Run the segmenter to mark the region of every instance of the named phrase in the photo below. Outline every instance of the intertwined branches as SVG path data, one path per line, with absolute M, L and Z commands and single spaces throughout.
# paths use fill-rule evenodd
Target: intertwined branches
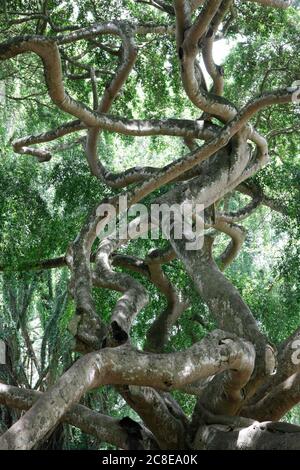
M 172 239 L 166 252 L 154 251 L 144 260 L 116 252 L 130 240 L 104 237 L 93 254 L 93 248 L 100 232 L 110 222 L 111 214 L 103 210 L 103 204 L 112 204 L 119 218 L 124 214 L 117 194 L 101 201 L 90 214 L 64 257 L 43 261 L 37 267 L 56 267 L 67 263 L 72 275 L 70 289 L 77 308 L 71 328 L 77 340 L 77 349 L 86 354 L 48 391 L 31 406 L 37 395 L 25 390 L 18 398 L 16 389 L 0 386 L 0 402 L 30 410 L 0 438 L 1 448 L 32 448 L 61 418 L 122 447 L 129 448 L 127 436 L 117 423 L 75 404 L 87 390 L 106 384 L 115 385 L 126 400 L 140 415 L 147 429 L 143 428 L 136 445 L 169 448 L 200 445 L 204 425 L 211 424 L 211 416 L 230 415 L 231 423 L 238 414 L 263 419 L 260 411 L 268 401 L 268 411 L 286 388 L 283 381 L 290 380 L 298 386 L 298 368 L 287 377 L 282 375 L 274 390 L 270 391 L 276 364 L 274 348 L 260 331 L 250 309 L 216 264 L 212 248 L 216 233 L 221 232 L 230 237 L 230 243 L 219 259 L 221 270 L 225 269 L 237 255 L 245 238 L 245 230 L 237 223 L 247 217 L 261 204 L 274 204 L 260 190 L 244 182 L 259 171 L 268 161 L 268 143 L 249 122 L 254 115 L 268 106 L 291 103 L 299 94 L 299 88 L 289 86 L 254 96 L 240 109 L 224 96 L 224 70 L 213 61 L 213 45 L 235 7 L 232 0 L 191 1 L 174 0 L 173 5 L 164 1 L 153 0 L 144 2 L 168 17 L 168 24 L 139 24 L 122 19 L 94 24 L 83 28 L 76 26 L 56 27 L 49 11 L 32 13 L 11 21 L 12 26 L 38 20 L 37 34 L 14 37 L 0 45 L 0 60 L 5 61 L 33 53 L 41 59 L 48 95 L 53 105 L 73 119 L 49 131 L 16 139 L 12 145 L 17 153 L 32 155 L 42 162 L 49 161 L 55 153 L 55 147 L 46 148 L 39 145 L 82 131 L 86 158 L 92 175 L 111 189 L 122 188 L 129 208 L 157 190 L 170 184 L 158 202 L 185 204 L 189 199 L 202 204 L 207 211 L 205 226 L 211 233 L 206 234 L 204 246 L 195 253 L 186 251 L 183 241 Z M 111 108 L 132 73 L 141 50 L 139 46 L 140 38 L 150 40 L 168 34 L 176 43 L 182 87 L 193 106 L 201 114 L 199 119 L 170 118 L 152 119 L 132 119 L 111 113 Z M 118 173 L 108 170 L 99 156 L 98 149 L 99 135 L 103 130 L 130 136 L 171 136 L 182 139 L 190 151 L 162 167 L 132 167 Z M 176 257 L 181 260 L 219 327 L 227 332 L 217 331 L 185 351 L 167 355 L 156 353 L 163 350 L 173 326 L 187 306 L 163 271 L 162 266 Z M 144 286 L 130 275 L 113 270 L 117 265 L 144 275 L 166 296 L 167 306 L 147 332 L 147 353 L 137 352 L 131 345 L 130 333 L 133 322 L 149 300 Z M 92 292 L 93 287 L 111 289 L 122 293 L 112 312 L 108 326 L 97 312 Z M 89 46 L 89 52 L 100 49 L 118 63 L 114 71 L 84 61 L 87 50 L 73 57 L 70 47 L 80 41 Z M 167 392 L 178 388 L 200 396 L 191 424 L 179 406 Z M 237 211 L 220 210 L 221 200 L 235 189 L 251 196 L 251 202 Z M 89 80 L 93 105 L 74 99 L 68 91 L 68 81 Z M 254 0 L 262 6 L 285 8 L 292 2 Z M 109 76 L 104 90 L 100 96 L 97 76 Z M 203 66 L 212 81 L 212 89 L 207 86 Z M 260 385 L 268 390 L 267 398 L 263 399 L 260 394 Z M 246 420 L 243 424 L 252 428 L 254 423 Z M 141 220 L 135 219 L 130 223 L 137 225 Z

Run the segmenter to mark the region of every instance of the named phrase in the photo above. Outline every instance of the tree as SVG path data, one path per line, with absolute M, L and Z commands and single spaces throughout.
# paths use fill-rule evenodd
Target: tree
M 4 242 L 2 271 L 39 271 L 66 266 L 70 273 L 69 289 L 75 310 L 69 326 L 75 339 L 76 360 L 49 389 L 32 390 L 30 384 L 0 384 L 0 402 L 10 408 L 29 409 L 0 438 L 1 449 L 30 449 L 39 444 L 62 420 L 121 449 L 300 449 L 298 425 L 277 421 L 299 402 L 299 327 L 276 346 L 264 333 L 250 308 L 223 271 L 233 263 L 245 241 L 245 228 L 238 224 L 263 206 L 285 215 L 292 227 L 298 217 L 298 189 L 296 176 L 292 183 L 281 175 L 300 174 L 296 163 L 288 161 L 282 170 L 271 165 L 264 170 L 269 158 L 268 138 L 275 155 L 288 151 L 290 161 L 297 146 L 299 84 L 297 78 L 298 11 L 285 0 L 224 1 L 164 0 L 103 2 L 100 7 L 87 0 L 61 7 L 57 2 L 22 2 L 16 12 L 4 1 L 1 35 L 11 36 L 0 44 L 0 56 L 7 99 L 21 104 L 29 135 L 14 140 L 15 122 L 6 127 L 3 151 L 12 142 L 14 152 L 31 156 L 51 166 L 55 154 L 71 151 L 64 168 L 53 169 L 52 184 L 63 193 L 69 210 L 51 212 L 51 194 L 41 197 L 39 185 L 47 185 L 47 170 L 42 170 L 43 181 L 34 180 L 35 167 L 32 161 L 21 160 L 22 181 L 31 184 L 29 197 L 33 199 L 33 227 L 25 255 Z M 201 204 L 204 208 L 203 244 L 195 250 L 187 249 L 188 235 L 178 238 L 172 229 L 168 240 L 144 241 L 142 217 L 130 218 L 128 225 L 135 233 L 135 241 L 103 231 L 117 213 L 119 226 L 127 212 L 141 201 L 148 207 L 152 204 Z M 113 418 L 78 403 L 89 390 L 107 385 L 113 386 L 139 418 Z M 193 321 L 205 327 L 212 319 L 217 327 L 185 349 L 168 351 L 170 337 L 191 301 L 198 309 L 185 327 Z M 9 278 L 7 287 L 12 315 L 19 326 L 24 345 L 39 376 L 43 376 L 30 339 L 24 314 L 36 285 L 34 276 L 19 305 L 14 306 L 13 279 Z M 132 334 L 134 323 L 141 321 L 153 284 L 167 300 L 147 329 L 142 347 Z M 58 321 L 60 298 L 53 317 L 45 317 L 44 355 L 47 348 L 49 369 L 57 371 L 57 349 L 62 346 L 56 335 L 55 350 L 47 345 L 50 333 Z M 143 137 L 151 139 L 150 152 L 161 155 L 169 148 L 176 157 L 166 162 L 157 157 L 154 166 L 143 165 L 143 146 L 135 142 Z M 228 36 L 234 45 L 225 69 L 214 62 L 213 46 Z M 172 280 L 177 275 L 192 280 L 196 291 L 183 300 Z M 191 418 L 185 414 L 174 391 L 187 393 L 197 398 Z M 133 167 L 129 157 L 120 170 L 120 154 L 124 141 L 142 161 Z M 104 307 L 105 289 L 121 293 L 109 313 Z M 80 154 L 82 144 L 90 174 L 82 171 L 73 155 Z M 9 218 L 21 209 L 11 201 L 8 205 Z M 6 172 L 15 183 L 18 177 L 7 162 Z M 38 226 L 48 217 L 50 229 Z M 68 136 L 61 144 L 44 145 Z M 230 238 L 226 247 L 220 233 Z M 120 197 L 126 198 L 127 208 L 122 206 Z M 206 319 L 199 312 L 208 308 Z M 26 183 L 20 198 L 26 197 Z M 165 118 L 171 113 L 181 117 Z M 195 227 L 199 220 L 193 212 Z M 66 254 L 56 255 L 62 247 Z M 281 191 L 275 192 L 279 180 Z M 59 293 L 65 298 L 64 286 Z M 49 290 L 49 303 L 54 300 Z

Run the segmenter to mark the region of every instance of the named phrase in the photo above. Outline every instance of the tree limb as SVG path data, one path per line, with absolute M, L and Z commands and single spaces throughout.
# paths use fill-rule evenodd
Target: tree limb
M 53 387 L 43 394 L 26 414 L 0 437 L 0 449 L 30 449 L 46 434 L 81 397 L 88 390 L 105 384 L 150 386 L 167 391 L 227 369 L 234 369 L 239 370 L 253 366 L 255 354 L 253 346 L 249 343 L 234 336 L 220 331 L 216 331 L 186 351 L 163 355 L 147 354 L 131 350 L 126 347 L 109 348 L 83 356 L 63 375 Z

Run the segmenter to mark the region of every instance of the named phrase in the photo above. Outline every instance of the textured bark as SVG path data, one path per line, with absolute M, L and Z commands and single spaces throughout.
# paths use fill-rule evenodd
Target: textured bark
M 187 433 L 188 421 L 183 412 L 178 413 L 179 405 L 174 411 L 173 403 L 170 399 L 166 400 L 163 394 L 152 388 L 130 386 L 121 388 L 120 393 L 130 406 L 136 411 L 150 431 L 153 430 L 160 449 L 185 449 L 187 446 Z
M 260 331 L 252 312 L 222 272 L 238 255 L 245 237 L 244 228 L 236 224 L 248 216 L 262 203 L 277 211 L 286 212 L 282 205 L 265 195 L 259 187 L 246 181 L 268 162 L 268 142 L 249 122 L 254 115 L 268 106 L 292 103 L 300 90 L 293 86 L 252 97 L 241 110 L 223 96 L 224 86 L 223 69 L 213 61 L 213 46 L 223 22 L 222 33 L 226 30 L 227 15 L 233 4 L 232 0 L 174 0 L 173 6 L 163 0 L 148 1 L 149 5 L 168 15 L 172 25 L 139 24 L 117 20 L 84 28 L 74 25 L 58 28 L 45 7 L 38 13 L 15 21 L 15 25 L 38 19 L 37 35 L 15 37 L 0 45 L 0 60 L 4 61 L 31 52 L 41 59 L 49 98 L 59 110 L 72 116 L 72 120 L 44 133 L 19 138 L 12 144 L 16 153 L 33 155 L 41 162 L 47 162 L 61 146 L 38 146 L 83 131 L 86 135 L 73 143 L 85 143 L 85 154 L 91 173 L 109 188 L 126 188 L 120 194 L 127 197 L 127 209 L 155 191 L 169 185 L 156 202 L 202 204 L 205 210 L 205 225 L 214 233 L 204 237 L 204 245 L 197 250 L 188 251 L 185 240 L 170 239 L 171 246 L 164 252 L 156 249 L 143 259 L 116 252 L 127 244 L 127 239 L 102 238 L 95 253 L 93 247 L 103 228 L 113 217 L 108 204 L 114 208 L 119 219 L 125 212 L 116 193 L 101 202 L 90 212 L 65 256 L 23 265 L 19 269 L 50 269 L 67 265 L 71 273 L 70 291 L 77 307 L 70 327 L 77 341 L 77 350 L 86 353 L 44 394 L 0 384 L 0 404 L 28 410 L 0 439 L 0 449 L 32 449 L 62 420 L 123 449 L 141 448 L 182 449 L 263 449 L 284 448 L 299 449 L 299 428 L 280 423 L 264 423 L 268 419 L 278 419 L 300 400 L 298 362 L 293 360 L 294 346 L 300 340 L 298 330 L 280 346 L 277 361 L 275 349 Z M 183 90 L 201 116 L 197 119 L 168 118 L 154 119 L 130 119 L 108 113 L 135 66 L 139 50 L 137 46 L 139 35 L 175 35 Z M 114 173 L 106 168 L 98 155 L 97 144 L 102 130 L 133 136 L 171 136 L 183 139 L 190 152 L 162 167 L 134 167 Z M 174 325 L 188 305 L 164 273 L 163 265 L 178 257 L 220 329 L 210 334 L 187 350 L 168 354 L 162 354 Z M 148 302 L 148 294 L 142 284 L 128 274 L 113 270 L 117 266 L 142 274 L 166 297 L 167 307 L 155 319 L 147 332 L 145 353 L 131 348 L 130 331 L 133 322 Z M 144 424 L 134 423 L 128 418 L 118 421 L 76 404 L 89 389 L 113 384 Z M 71 57 L 67 45 L 86 40 L 91 49 L 99 47 L 120 62 L 114 72 L 82 63 L 83 55 Z M 121 293 L 107 325 L 96 308 L 91 288 L 111 289 Z M 90 80 L 93 103 L 89 106 L 72 98 L 67 91 L 66 84 L 70 80 Z M 251 202 L 235 212 L 219 212 L 218 205 L 229 193 L 237 190 L 251 197 Z M 196 395 L 198 399 L 191 422 L 170 394 L 169 390 L 179 390 Z M 216 264 L 212 248 L 215 236 L 219 231 L 229 236 L 230 242 Z M 283 0 L 248 0 L 267 7 L 286 8 L 291 3 Z M 108 80 L 102 96 L 98 96 L 97 77 L 106 73 Z M 38 368 L 27 330 L 23 326 L 22 331 L 27 348 Z M 212 90 L 208 89 L 198 54 L 213 82 Z M 121 40 L 121 47 L 99 42 L 99 38 L 108 40 L 112 36 Z M 72 64 L 80 73 L 68 74 L 68 64 Z M 52 35 L 44 36 L 48 24 Z M 67 64 L 66 75 L 62 63 Z
M 269 423 L 271 422 L 261 423 L 258 422 L 248 427 L 236 430 L 232 430 L 230 426 L 215 426 L 208 427 L 206 426 L 200 427 L 194 443 L 194 448 L 198 449 L 215 450 L 300 450 L 300 435 L 299 437 L 300 428 L 286 423 Z
M 271 421 L 279 420 L 295 405 L 299 403 L 300 399 L 300 376 L 299 372 L 289 377 L 281 383 L 275 386 L 268 392 L 264 394 L 263 398 L 262 398 L 253 404 L 245 407 L 241 411 L 244 416 L 250 416 L 253 418 L 258 420 L 267 419 Z
M 255 352 L 251 344 L 234 336 L 217 330 L 188 350 L 172 354 L 147 354 L 132 350 L 127 347 L 107 348 L 98 352 L 87 354 L 76 362 L 30 409 L 26 414 L 5 433 L 0 438 L 0 449 L 30 449 L 46 434 L 81 397 L 88 390 L 102 385 L 113 384 L 148 386 L 168 391 L 202 378 L 210 376 L 227 369 L 242 370 L 252 370 L 254 364 Z
M 164 273 L 161 265 L 166 262 L 171 261 L 176 256 L 172 248 L 168 248 L 164 253 L 160 252 L 159 250 L 155 250 L 149 253 L 146 260 L 150 275 L 150 279 L 153 283 L 165 296 L 167 300 L 167 306 L 155 320 L 147 332 L 146 339 L 146 348 L 148 351 L 159 352 L 163 350 L 168 340 L 171 329 L 184 311 L 188 305 L 186 301 L 184 301 Z
M 82 405 L 75 405 L 72 409 L 65 414 L 62 421 L 80 429 L 85 433 L 95 436 L 101 441 L 107 442 L 112 444 L 119 448 L 125 449 L 129 449 L 129 435 L 121 424 L 119 419 L 115 419 L 110 417 L 93 411 Z M 42 394 L 36 391 L 23 389 L 5 384 L 0 384 L 0 403 L 6 406 L 22 410 L 29 410 L 36 401 Z M 149 433 L 145 433 L 142 429 L 143 437 L 146 444 L 148 440 L 151 447 L 155 447 L 155 442 Z

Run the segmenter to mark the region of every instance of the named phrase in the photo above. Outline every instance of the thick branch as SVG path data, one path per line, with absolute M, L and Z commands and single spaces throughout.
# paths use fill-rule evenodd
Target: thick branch
M 213 92 L 217 95 L 222 95 L 224 86 L 223 73 L 222 67 L 216 65 L 213 58 L 213 45 L 215 40 L 215 36 L 218 29 L 222 21 L 233 2 L 230 0 L 224 0 L 221 5 L 211 24 L 210 28 L 205 37 L 203 41 L 202 47 L 203 55 L 203 60 L 206 68 L 213 81 L 214 85 Z
M 109 348 L 93 353 L 88 354 L 80 359 L 60 378 L 58 382 L 39 399 L 28 412 L 5 433 L 0 437 L 0 449 L 30 449 L 44 436 L 81 397 L 88 390 L 105 384 L 150 386 L 167 391 L 227 369 L 240 370 L 253 364 L 255 353 L 251 344 L 220 331 L 216 331 L 200 342 L 185 351 L 176 353 L 163 355 L 147 354 L 131 350 L 126 347 Z
M 216 230 L 220 231 L 230 236 L 231 240 L 224 252 L 220 255 L 219 259 L 222 271 L 228 267 L 233 261 L 237 256 L 242 246 L 246 236 L 245 229 L 239 225 L 229 222 L 223 220 L 218 217 L 215 224 L 213 226 Z
M 289 382 L 290 377 L 296 377 L 300 370 L 300 357 L 299 353 L 300 339 L 300 328 L 298 328 L 284 341 L 278 346 L 277 365 L 277 374 L 269 378 L 269 380 L 263 383 L 249 403 L 249 406 L 254 405 L 267 396 L 267 394 L 273 390 L 278 386 L 280 387 L 287 379 L 287 384 L 293 383 L 293 379 Z
M 294 406 L 300 402 L 300 374 L 298 371 L 276 386 L 273 385 L 269 392 L 255 404 L 244 407 L 241 411 L 242 415 L 251 417 L 260 421 L 270 420 L 271 421 L 276 421 L 280 419 Z
M 275 211 L 287 215 L 287 208 L 285 205 L 284 201 L 280 201 L 272 198 L 264 194 L 261 189 L 255 184 L 247 182 L 248 183 L 243 183 L 239 185 L 236 189 L 243 194 L 247 195 L 257 200 L 260 199 L 261 203 L 262 204 L 270 208 Z
M 161 314 L 157 316 L 153 323 L 147 332 L 146 339 L 146 350 L 154 352 L 161 352 L 168 340 L 171 328 L 176 322 L 182 313 L 187 307 L 187 303 L 183 301 L 163 271 L 161 265 L 165 260 L 165 256 L 160 256 L 162 255 L 155 250 L 150 252 L 146 260 L 150 274 L 150 279 L 153 283 L 165 296 L 167 300 L 167 305 Z M 167 253 L 171 251 L 171 256 L 175 257 L 174 251 L 169 249 Z
M 251 116 L 262 106 L 279 102 L 289 102 L 292 98 L 294 91 L 289 89 L 261 96 L 251 102 L 219 133 L 218 137 L 211 140 L 198 149 L 159 170 L 155 176 L 149 179 L 126 194 L 128 208 L 162 185 L 167 183 L 207 159 L 221 148 L 226 145 L 231 137 L 240 130 Z M 115 207 L 117 213 L 122 212 L 118 197 L 112 197 L 105 201 L 95 208 L 84 225 L 73 246 L 74 262 L 75 296 L 77 303 L 77 311 L 99 324 L 99 320 L 94 308 L 91 293 L 91 276 L 89 264 L 91 248 L 97 236 L 110 220 L 113 215 L 111 211 L 104 211 L 104 207 Z M 265 163 L 264 157 L 248 167 L 249 155 L 245 148 L 245 141 L 240 134 L 239 138 L 243 141 L 238 145 L 234 172 L 230 167 L 230 174 L 231 184 L 235 187 L 244 179 L 249 177 Z M 222 177 L 222 187 L 216 186 L 215 188 L 218 194 L 218 199 L 233 188 L 228 186 L 229 182 L 226 172 Z M 142 177 L 146 178 L 148 173 L 141 170 Z M 96 339 L 97 335 L 95 335 L 94 345 L 100 344 Z M 101 335 L 102 327 L 98 325 L 99 335 Z M 207 195 L 212 197 L 211 190 Z M 225 159 L 225 165 L 229 164 Z M 193 184 L 198 183 L 194 179 Z M 208 205 L 213 204 L 213 200 Z
M 48 161 L 52 156 L 51 150 L 40 149 L 36 149 L 28 146 L 52 141 L 69 134 L 75 132 L 82 130 L 86 128 L 86 126 L 78 120 L 66 123 L 59 127 L 53 130 L 48 131 L 37 135 L 27 136 L 19 139 L 13 142 L 13 148 L 15 152 L 22 154 L 29 154 L 37 157 L 39 161 Z
M 293 4 L 293 0 L 246 0 L 255 3 L 262 4 L 260 5 L 276 8 L 287 8 Z
M 246 338 L 255 344 L 257 356 L 255 373 L 246 393 L 253 394 L 261 380 L 274 372 L 276 363 L 275 364 L 274 349 L 267 343 L 266 339 L 259 330 L 258 326 L 249 308 L 244 302 L 236 288 L 228 281 L 218 268 L 213 259 L 211 252 L 212 240 L 209 238 L 205 238 L 203 248 L 193 251 L 185 250 L 185 241 L 172 239 L 171 242 L 178 256 L 184 263 L 188 273 L 194 281 L 195 286 L 202 298 L 208 306 L 219 327 L 234 332 L 239 335 Z
M 93 283 L 98 286 L 112 289 L 124 293 L 117 302 L 113 310 L 111 317 L 111 328 L 107 345 L 112 346 L 116 344 L 121 344 L 128 340 L 131 327 L 135 317 L 148 302 L 148 297 L 146 289 L 136 280 L 128 274 L 112 271 L 110 264 L 110 257 L 115 249 L 120 246 L 120 241 L 108 238 L 102 241 L 96 255 L 95 264 L 96 265 L 93 274 Z

